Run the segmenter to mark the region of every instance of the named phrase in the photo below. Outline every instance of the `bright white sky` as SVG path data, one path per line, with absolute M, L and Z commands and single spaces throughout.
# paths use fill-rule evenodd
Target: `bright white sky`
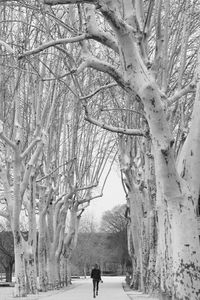
M 120 176 L 119 171 L 117 172 L 115 166 L 112 171 L 110 173 L 105 186 L 103 196 L 102 198 L 98 198 L 91 201 L 90 205 L 87 209 L 87 212 L 94 217 L 95 221 L 100 221 L 102 215 L 106 210 L 110 210 L 115 206 L 117 205 L 126 203 L 125 194 L 122 185 Z

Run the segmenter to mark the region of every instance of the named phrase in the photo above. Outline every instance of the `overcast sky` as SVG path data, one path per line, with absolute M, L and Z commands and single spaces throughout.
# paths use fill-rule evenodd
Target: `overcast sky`
M 121 182 L 119 171 L 117 172 L 115 168 L 113 168 L 107 180 L 106 185 L 104 189 L 104 194 L 102 198 L 98 198 L 91 201 L 90 205 L 87 209 L 88 213 L 94 216 L 95 220 L 99 222 L 103 213 L 107 210 L 111 210 L 113 207 L 117 205 L 126 203 L 125 199 L 125 195 Z

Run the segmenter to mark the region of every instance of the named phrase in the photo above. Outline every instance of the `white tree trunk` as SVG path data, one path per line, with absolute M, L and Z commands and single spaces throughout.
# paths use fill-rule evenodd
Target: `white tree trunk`
M 45 190 L 43 189 L 40 194 L 39 213 L 39 238 L 38 253 L 39 273 L 39 287 L 40 291 L 44 292 L 47 291 L 48 285 L 47 266 L 47 260 L 46 237 L 46 226 L 44 209 L 45 205 L 45 198 L 44 200 L 45 194 Z
M 48 254 L 47 257 L 47 266 L 49 281 L 49 285 L 50 289 L 57 287 L 59 280 L 58 273 L 57 263 L 55 255 L 55 251 L 52 249 L 51 249 Z M 53 248 L 52 246 L 51 248 Z
M 21 161 L 19 156 L 19 152 L 16 150 L 15 154 L 14 171 L 14 193 L 13 214 L 12 224 L 14 240 L 15 260 L 15 292 L 14 292 L 16 297 L 23 297 L 27 295 L 26 286 L 25 276 L 24 253 L 22 238 L 20 231 L 20 221 L 19 216 L 20 218 L 21 205 L 22 201 L 21 198 L 20 189 L 21 175 L 20 177 L 21 171 Z
M 24 255 L 24 250 L 22 244 L 22 237 L 20 231 L 14 230 L 13 235 L 14 233 L 14 237 L 15 257 L 15 279 L 14 296 L 17 297 L 24 297 L 27 295 L 26 286 L 25 274 Z
M 145 156 L 145 184 L 147 188 L 147 196 L 145 200 L 147 208 L 147 220 L 146 225 L 147 241 L 148 247 L 147 245 L 148 258 L 146 276 L 146 291 L 151 294 L 156 288 L 156 284 L 157 278 L 155 270 L 156 262 L 157 239 L 157 230 L 156 209 L 155 211 L 156 205 L 156 188 L 155 169 L 153 156 L 151 152 L 151 145 L 148 140 L 146 143 Z
M 37 294 L 38 291 L 37 286 L 37 277 L 36 266 L 36 262 L 34 253 L 32 253 L 32 249 L 31 248 L 28 252 L 26 249 L 25 262 L 26 276 L 26 280 L 27 292 L 30 294 Z
M 199 116 L 200 108 L 200 81 L 199 77 L 200 73 L 200 49 L 198 54 L 197 73 L 197 87 L 195 99 L 193 108 L 193 112 L 191 118 L 190 130 L 183 146 L 177 160 L 177 168 L 180 175 L 187 183 L 189 186 L 195 203 L 195 207 L 197 208 L 200 192 L 200 183 L 199 179 L 200 169 L 200 158 L 199 154 L 200 142 L 200 120 Z
M 139 273 L 139 279 L 140 277 L 139 285 L 139 289 L 144 292 L 144 267 L 143 263 L 144 263 L 143 251 L 144 247 L 143 240 L 143 234 L 144 228 L 143 223 L 143 219 L 141 207 L 142 203 L 141 201 L 141 197 L 139 193 L 140 192 L 135 190 L 132 186 L 132 190 L 129 194 L 130 200 L 130 207 L 131 227 L 132 235 L 135 254 L 135 255 L 137 259 L 137 270 Z
M 37 279 L 36 258 L 36 209 L 35 204 L 36 190 L 36 183 L 34 173 L 30 178 L 30 194 L 28 198 L 29 199 L 28 206 L 28 213 L 29 225 L 28 240 L 25 244 L 24 246 L 25 250 L 25 263 L 27 278 L 28 293 L 35 294 L 37 294 L 38 291 L 37 286 Z
M 160 102 L 159 94 L 155 85 L 151 84 L 144 89 L 143 96 L 146 111 L 153 138 L 157 185 L 157 201 L 158 223 L 159 234 L 158 237 L 158 253 L 161 284 L 161 288 L 163 292 L 168 294 L 168 297 L 174 297 L 174 299 L 198 299 L 199 272 L 200 256 L 200 250 L 197 231 L 197 223 L 195 215 L 195 208 L 193 199 L 186 183 L 182 181 L 177 172 L 173 155 L 172 145 L 173 145 L 172 139 L 167 126 Z

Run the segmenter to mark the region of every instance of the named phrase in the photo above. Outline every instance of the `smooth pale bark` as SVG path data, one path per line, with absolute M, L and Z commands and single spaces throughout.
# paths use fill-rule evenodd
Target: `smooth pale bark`
M 190 130 L 185 142 L 182 148 L 177 161 L 177 165 L 178 171 L 181 177 L 189 184 L 190 190 L 192 194 L 195 205 L 197 208 L 200 192 L 200 183 L 199 179 L 200 169 L 200 158 L 199 154 L 200 144 L 200 120 L 199 116 L 200 108 L 200 82 L 199 78 L 200 72 L 200 50 L 198 54 L 197 75 L 197 87 L 194 105 L 193 108 L 193 112 L 191 118 Z
M 68 200 L 67 202 L 65 198 L 62 208 L 59 208 L 59 217 L 58 215 L 59 220 L 59 224 L 57 228 L 57 235 L 59 235 L 59 239 L 55 255 L 56 258 L 57 272 L 59 280 L 59 284 L 60 286 L 64 285 L 64 281 L 65 282 L 63 274 L 64 270 L 64 266 L 61 262 L 62 253 L 64 245 L 64 239 L 65 225 L 67 214 L 68 209 L 69 205 Z
M 160 288 L 170 296 L 173 295 L 175 299 L 183 299 L 187 298 L 194 299 L 198 299 L 199 287 L 199 278 L 200 250 L 197 231 L 197 224 L 195 216 L 195 209 L 193 199 L 186 183 L 181 180 L 176 169 L 172 147 L 173 143 L 165 119 L 157 87 L 153 83 L 144 89 L 143 93 L 143 99 L 153 139 L 157 186 L 157 199 L 158 225 L 159 230 L 158 241 L 158 256 L 159 260 L 158 267 L 161 271 L 160 276 L 161 284 Z
M 48 249 L 47 250 L 47 266 L 48 282 L 49 288 L 52 289 L 56 287 L 57 285 L 58 280 L 59 280 L 57 272 L 57 260 L 56 262 L 54 247 L 50 246 L 52 248 Z
M 25 268 L 26 250 L 28 249 L 27 253 L 29 253 L 27 257 L 28 261 L 30 262 L 29 266 L 31 266 L 30 276 L 29 277 L 32 283 L 34 282 L 34 287 L 32 288 L 29 283 L 29 290 L 36 292 L 37 287 L 36 284 L 36 271 L 32 258 L 30 260 L 30 252 L 34 253 L 36 250 L 30 251 L 30 243 L 28 247 L 27 247 L 20 230 L 20 214 L 25 193 L 27 189 L 31 172 L 40 152 L 42 147 L 42 143 L 37 147 L 33 155 L 27 164 L 22 178 L 22 170 L 24 170 L 23 161 L 23 156 L 21 152 L 20 146 L 20 140 L 17 140 L 16 144 L 8 140 L 8 144 L 13 148 L 13 186 L 14 184 L 13 195 L 11 192 L 12 188 L 9 184 L 6 172 L 5 171 L 1 172 L 1 176 L 5 190 L 8 211 L 9 215 L 8 218 L 10 221 L 14 239 L 15 259 L 15 286 L 14 293 L 16 297 L 23 297 L 27 295 L 26 275 Z M 32 238 L 32 231 L 30 226 L 30 241 Z M 35 214 L 32 206 L 32 215 Z M 7 138 L 1 136 L 6 142 Z M 37 145 L 34 142 L 33 145 Z M 33 148 L 29 148 L 30 151 Z
M 74 203 L 71 207 L 70 212 L 70 219 L 68 232 L 66 234 L 64 240 L 64 247 L 63 254 L 65 258 L 66 267 L 67 271 L 67 282 L 71 283 L 71 257 L 72 253 L 75 248 L 77 244 L 78 234 L 78 230 L 80 221 L 80 217 L 76 214 L 78 214 L 78 203 Z
M 68 208 L 68 200 L 66 196 L 63 201 L 61 199 L 54 204 L 53 201 L 53 197 L 54 197 L 52 188 L 48 191 L 45 187 L 41 187 L 40 205 L 39 218 L 39 249 L 38 253 L 39 269 L 39 274 L 40 290 L 46 291 L 48 287 L 51 289 L 61 287 L 63 279 L 63 274 L 61 274 L 60 263 L 63 246 L 64 235 L 65 225 Z
M 136 259 L 134 249 L 132 234 L 131 227 L 132 226 L 130 216 L 128 216 L 129 220 L 127 228 L 127 234 L 128 252 L 131 259 L 132 265 L 132 277 L 130 283 L 130 287 L 136 289 L 138 289 L 139 283 L 137 277 L 137 270 Z
M 48 189 L 46 186 L 40 186 L 39 189 L 40 196 L 39 201 L 39 240 L 38 251 L 39 273 L 39 289 L 42 291 L 47 291 L 49 287 L 51 289 L 55 287 L 56 283 L 56 263 L 54 245 L 54 240 L 53 219 L 52 209 L 53 189 L 51 188 Z
M 41 150 L 43 145 L 41 142 L 37 147 L 34 153 L 26 166 L 26 169 L 23 175 L 23 180 L 21 180 L 22 160 L 20 154 L 20 152 L 16 146 L 14 157 L 14 191 L 13 214 L 13 226 L 12 224 L 14 238 L 15 252 L 15 276 L 16 280 L 15 289 L 15 296 L 25 296 L 27 293 L 25 281 L 25 251 L 24 247 L 23 238 L 19 238 L 21 234 L 20 231 L 20 214 L 23 200 L 25 192 L 28 186 L 31 172 Z M 36 293 L 36 286 L 36 271 L 35 267 L 33 263 L 33 256 L 30 260 L 29 269 L 31 273 L 31 283 L 35 286 L 28 288 Z M 30 251 L 35 257 L 34 246 L 32 250 L 28 250 L 28 255 L 30 259 Z M 33 234 L 31 227 L 34 224 L 30 225 L 30 234 Z M 29 245 L 28 249 L 32 248 L 32 245 Z M 33 236 L 30 236 L 30 241 Z M 36 213 L 32 211 L 32 214 Z
M 39 273 L 39 287 L 40 291 L 44 292 L 47 291 L 48 285 L 47 269 L 46 260 L 47 260 L 46 255 L 46 233 L 45 210 L 45 188 L 41 186 L 40 191 L 39 211 L 39 236 L 38 253 Z
M 15 286 L 14 293 L 16 297 L 23 297 L 27 295 L 26 287 L 25 274 L 24 250 L 23 247 L 23 238 L 21 235 L 19 223 L 19 219 L 21 208 L 21 204 L 22 202 L 20 190 L 21 176 L 21 161 L 18 150 L 16 149 L 15 153 L 14 166 L 14 193 L 13 214 L 13 225 L 12 225 L 14 241 L 15 257 Z
M 151 143 L 148 139 L 145 144 L 145 150 L 144 148 L 145 158 L 145 184 L 147 188 L 147 194 L 145 199 L 147 212 L 146 233 L 147 231 L 147 248 L 148 258 L 146 276 L 146 291 L 151 294 L 156 288 L 156 282 L 157 278 L 155 270 L 156 262 L 157 235 L 157 229 L 156 212 L 155 207 L 156 209 L 156 186 L 155 173 L 154 160 L 153 156 L 151 152 Z
M 47 212 L 47 216 L 46 214 L 47 220 L 47 270 L 49 281 L 49 285 L 50 289 L 54 288 L 58 279 L 57 273 L 55 253 L 56 249 L 56 244 L 55 229 L 53 219 L 53 204 L 50 202 L 48 205 Z M 53 195 L 51 201 L 53 202 Z
M 145 279 L 144 264 L 145 260 L 144 256 L 145 250 L 145 246 L 144 242 L 145 238 L 145 234 L 144 217 L 142 208 L 143 204 L 143 196 L 138 186 L 134 181 L 136 181 L 136 172 L 133 167 L 134 149 L 133 144 L 131 138 L 119 137 L 120 161 L 120 166 L 123 173 L 124 178 L 124 182 L 127 188 L 127 200 L 129 209 L 130 219 L 130 229 L 134 251 L 134 260 L 135 258 L 134 267 L 134 274 L 133 276 L 136 282 L 138 282 L 139 289 L 143 291 L 145 290 L 144 277 Z
M 67 277 L 68 273 L 67 264 L 67 260 L 65 256 L 65 252 L 63 247 L 63 251 L 61 255 L 61 261 L 60 259 L 61 267 L 61 278 L 63 285 L 67 286 L 70 282 L 70 279 L 68 282 L 68 275 Z
M 14 231 L 14 237 L 15 257 L 15 279 L 14 296 L 17 297 L 24 297 L 27 295 L 26 288 L 25 273 L 24 254 L 24 250 L 22 244 L 22 238 L 20 235 L 20 231 Z
M 25 257 L 26 275 L 26 280 L 28 288 L 28 293 L 33 294 L 37 294 L 38 291 L 37 286 L 37 280 L 36 259 L 36 213 L 35 215 L 36 207 L 36 183 L 35 174 L 33 173 L 30 177 L 29 184 L 30 186 L 27 207 L 28 205 L 28 215 L 29 225 L 28 240 L 25 244 L 24 246 L 25 250 Z
M 144 245 L 143 235 L 144 229 L 143 223 L 142 206 L 142 201 L 141 196 L 137 188 L 132 186 L 131 190 L 129 193 L 130 212 L 131 222 L 131 227 L 133 242 L 134 247 L 135 255 L 137 259 L 137 269 L 139 273 L 140 278 L 139 285 L 140 290 L 144 291 L 144 259 L 143 255 Z
M 55 287 L 56 285 L 57 289 L 61 284 L 60 267 L 60 257 L 62 252 L 64 235 L 65 224 L 67 215 L 68 206 L 67 199 L 65 199 L 66 201 L 65 202 L 61 201 L 55 205 L 56 206 L 50 205 L 48 208 L 48 228 L 49 236 L 47 240 L 47 248 L 48 268 L 49 282 L 50 286 Z M 50 227 L 52 223 L 53 227 Z
M 26 280 L 27 292 L 29 294 L 37 294 L 38 290 L 37 289 L 37 279 L 36 264 L 35 251 L 34 253 L 35 247 L 30 246 L 27 242 L 26 244 L 27 245 L 22 248 L 24 248 L 25 256 L 24 255 L 25 263 Z

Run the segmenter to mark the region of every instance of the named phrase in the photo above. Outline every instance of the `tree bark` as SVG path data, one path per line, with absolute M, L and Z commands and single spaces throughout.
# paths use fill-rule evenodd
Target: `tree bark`
M 12 226 L 13 230 L 14 243 L 15 255 L 15 288 L 14 293 L 16 297 L 25 297 L 27 294 L 26 288 L 25 273 L 24 251 L 23 246 L 23 238 L 21 235 L 19 223 L 21 221 L 19 220 L 21 208 L 22 199 L 21 201 L 20 184 L 21 180 L 20 176 L 21 172 L 21 161 L 20 159 L 18 150 L 16 149 L 15 153 L 14 170 L 14 193 L 13 222 Z
M 40 291 L 45 292 L 47 291 L 48 287 L 47 267 L 47 258 L 46 239 L 46 231 L 45 212 L 45 189 L 41 187 L 40 193 L 39 212 L 39 234 L 38 253 L 39 273 L 39 287 Z
M 14 230 L 14 237 L 15 257 L 15 281 L 14 296 L 17 297 L 23 297 L 27 296 L 26 286 L 25 273 L 24 253 L 24 250 L 22 244 L 22 237 L 20 231 Z

